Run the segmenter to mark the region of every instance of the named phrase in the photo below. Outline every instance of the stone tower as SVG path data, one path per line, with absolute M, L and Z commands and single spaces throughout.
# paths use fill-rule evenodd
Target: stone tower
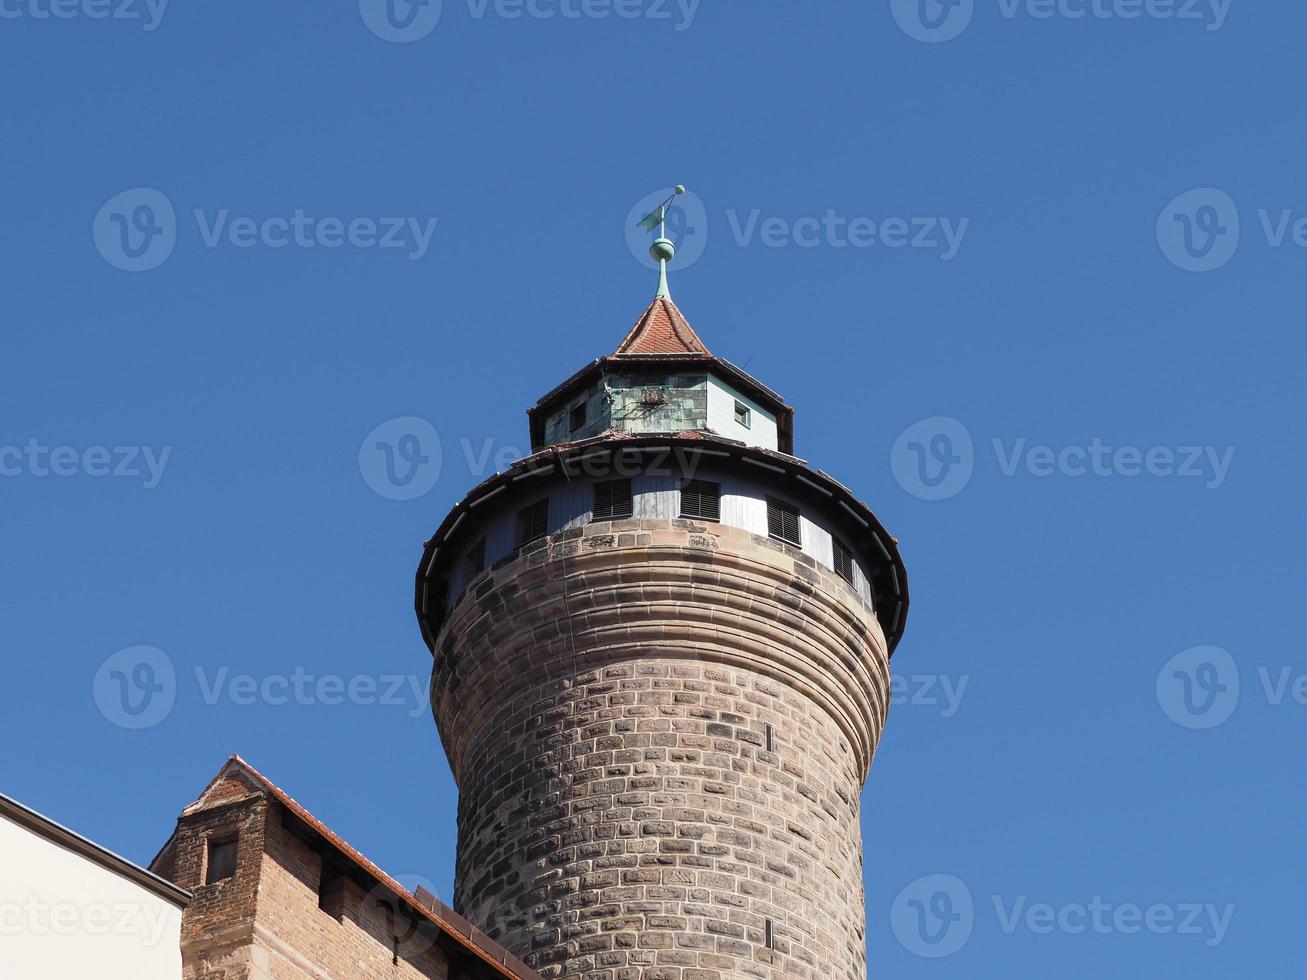
M 431 692 L 435 718 L 460 792 L 455 908 L 545 976 L 590 980 L 863 980 L 866 976 L 859 797 L 888 711 L 889 657 L 903 631 L 908 603 L 906 576 L 894 540 L 847 488 L 793 455 L 793 410 L 774 392 L 708 349 L 671 300 L 665 275 L 672 244 L 660 237 L 652 250 L 661 267 L 658 294 L 617 348 L 564 381 L 529 410 L 533 455 L 485 481 L 452 510 L 425 548 L 416 583 L 418 619 L 434 658 Z

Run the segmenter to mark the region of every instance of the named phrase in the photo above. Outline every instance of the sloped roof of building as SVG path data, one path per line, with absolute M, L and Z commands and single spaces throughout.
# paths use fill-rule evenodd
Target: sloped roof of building
M 0 816 L 53 843 L 129 880 L 179 908 L 187 907 L 192 897 L 190 892 L 120 856 L 57 822 L 7 796 L 0 794 Z
M 613 356 L 618 357 L 629 355 L 687 355 L 712 356 L 707 348 L 675 304 L 669 297 L 660 296 L 655 298 L 617 348 Z
M 339 856 L 390 892 L 416 915 L 434 924 L 466 953 L 492 968 L 498 975 L 515 980 L 541 980 L 538 974 L 512 953 L 433 896 L 421 889 L 412 893 L 340 837 L 296 800 L 238 755 L 232 755 L 195 802 L 184 810 L 183 814 L 203 809 L 209 796 L 230 776 L 237 773 L 293 814 Z

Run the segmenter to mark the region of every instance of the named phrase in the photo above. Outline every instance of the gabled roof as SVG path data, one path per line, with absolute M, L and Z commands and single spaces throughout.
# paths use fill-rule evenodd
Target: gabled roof
M 669 297 L 658 296 L 654 299 L 615 351 L 613 356 L 658 354 L 712 356 L 683 315 Z
M 293 814 L 340 857 L 357 868 L 369 878 L 392 893 L 417 915 L 433 923 L 466 954 L 474 957 L 495 971 L 497 975 L 514 980 L 540 980 L 539 975 L 509 951 L 433 896 L 421 889 L 412 893 L 342 839 L 304 807 L 238 755 L 232 755 L 195 802 L 183 810 L 184 815 L 204 808 L 211 800 L 230 796 L 233 791 L 230 782 L 233 778 L 257 793 L 267 794 Z
M 179 908 L 186 908 L 192 897 L 190 892 L 145 869 L 7 796 L 0 794 L 0 819 L 6 819 L 47 840 L 130 881 Z

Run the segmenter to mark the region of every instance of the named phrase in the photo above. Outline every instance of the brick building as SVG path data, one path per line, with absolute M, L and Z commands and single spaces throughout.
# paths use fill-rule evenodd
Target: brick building
M 536 980 L 538 974 L 425 891 L 410 892 L 343 841 L 292 798 L 239 757 L 232 757 L 194 803 L 182 810 L 174 833 L 151 864 L 150 871 L 189 891 L 191 898 L 181 920 L 181 976 L 186 980 L 434 980 Z
M 533 455 L 481 484 L 450 512 L 426 546 L 416 581 L 418 623 L 434 657 L 432 708 L 460 793 L 455 905 L 468 920 L 547 976 L 597 980 L 864 980 L 866 968 L 859 799 L 888 710 L 890 656 L 903 631 L 908 603 L 906 575 L 894 540 L 846 487 L 794 456 L 793 410 L 769 388 L 710 351 L 671 299 L 665 277 L 672 244 L 661 237 L 653 247 L 662 269 L 657 296 L 618 346 L 549 392 L 529 411 Z

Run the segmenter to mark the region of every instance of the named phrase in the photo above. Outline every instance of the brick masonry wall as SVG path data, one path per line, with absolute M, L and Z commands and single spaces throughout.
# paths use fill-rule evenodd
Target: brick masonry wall
M 397 921 L 376 900 L 389 895 L 380 887 L 369 893 L 355 880 L 335 880 L 331 893 L 339 913 L 333 915 L 319 906 L 319 888 L 324 862 L 318 851 L 288 829 L 283 808 L 238 775 L 230 775 L 214 786 L 203 801 L 183 811 L 175 835 L 153 868 L 195 894 L 182 922 L 183 980 L 326 980 L 338 977 L 365 980 L 457 980 L 461 974 L 450 974 L 445 953 L 428 930 L 417 928 L 402 916 Z M 238 835 L 237 869 L 231 878 L 204 885 L 208 839 L 227 839 L 234 833 Z M 400 936 L 399 963 L 392 963 L 394 936 Z
M 547 977 L 582 977 L 588 980 L 725 980 L 732 977 L 861 980 L 866 976 L 859 798 L 889 703 L 885 640 L 868 606 L 840 579 L 788 545 L 718 525 L 675 520 L 602 522 L 555 535 L 486 571 L 465 593 L 439 636 L 432 682 L 433 707 L 460 789 L 456 908 Z

